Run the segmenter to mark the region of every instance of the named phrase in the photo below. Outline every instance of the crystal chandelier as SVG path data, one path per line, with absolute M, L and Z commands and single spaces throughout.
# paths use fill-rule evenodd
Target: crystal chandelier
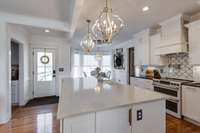
M 88 26 L 88 32 L 86 36 L 85 36 L 81 42 L 81 44 L 80 44 L 84 51 L 87 52 L 91 52 L 95 45 L 95 43 L 94 39 L 95 41 L 94 37 L 93 37 L 91 32 L 90 31 L 90 26 L 91 20 L 87 20 Z
M 92 28 L 92 31 L 95 36 L 97 40 L 101 40 L 104 43 L 112 43 L 112 39 L 122 30 L 125 25 L 124 22 L 119 16 L 112 13 L 112 8 L 110 7 L 108 7 L 108 0 L 106 0 L 106 5 L 101 13 L 99 17 L 95 22 Z

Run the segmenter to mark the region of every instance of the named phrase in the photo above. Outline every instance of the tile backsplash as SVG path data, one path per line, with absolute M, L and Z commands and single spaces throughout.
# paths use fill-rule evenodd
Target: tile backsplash
M 177 78 L 183 79 L 187 79 L 192 80 L 193 78 L 193 66 L 189 64 L 189 58 L 188 54 L 180 53 L 182 54 L 175 54 L 167 55 L 167 64 L 164 66 L 152 66 L 154 67 L 160 71 L 162 77 Z M 145 75 L 145 70 L 149 67 L 147 66 L 141 66 L 139 67 L 140 69 L 140 75 Z
M 193 79 L 193 66 L 189 64 L 189 58 L 188 54 L 174 54 L 172 55 L 167 55 L 168 61 L 168 65 L 163 68 L 163 73 L 161 74 L 165 77 L 175 78 L 186 79 Z

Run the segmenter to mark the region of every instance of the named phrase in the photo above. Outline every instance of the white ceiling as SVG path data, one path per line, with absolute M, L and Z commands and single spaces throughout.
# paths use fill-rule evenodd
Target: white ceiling
M 133 34 L 140 31 L 145 28 L 147 28 L 167 19 L 174 16 L 179 14 L 180 13 L 184 13 L 191 14 L 195 13 L 200 10 L 200 5 L 196 4 L 198 0 L 111 0 L 111 4 L 113 8 L 115 14 L 117 14 L 124 20 L 127 25 L 127 26 L 114 41 L 114 44 L 117 43 L 123 42 L 127 40 L 131 39 Z M 74 37 L 82 37 L 86 31 L 86 24 L 85 20 L 88 18 L 93 20 L 93 21 L 98 17 L 99 13 L 103 7 L 104 6 L 103 4 L 104 0 L 98 1 L 100 0 L 86 0 L 86 1 L 81 11 L 81 16 L 79 20 L 78 26 Z M 150 10 L 147 12 L 143 12 L 142 9 L 145 6 L 149 6 Z M 78 42 L 79 39 L 74 39 Z
M 67 37 L 69 33 L 68 33 L 61 31 L 56 30 L 48 29 L 50 32 L 46 33 L 45 31 L 46 29 L 45 28 L 41 28 L 26 26 L 22 26 L 32 35 L 36 35 L 47 36 L 56 37 L 63 38 Z
M 106 0 L 0 0 L 0 11 L 16 14 L 20 14 L 24 15 L 56 20 L 68 23 L 69 24 L 71 23 L 73 18 L 76 18 L 77 24 L 75 32 L 72 41 L 78 45 L 80 41 L 86 32 L 87 30 L 87 26 L 85 20 L 88 19 L 95 20 L 104 6 Z M 119 15 L 125 22 L 128 26 L 122 31 L 118 37 L 114 39 L 114 45 L 125 41 L 131 39 L 133 34 L 143 29 L 154 25 L 158 23 L 176 15 L 182 13 L 192 14 L 200 10 L 200 5 L 196 2 L 200 0 L 111 0 L 112 5 L 114 13 Z M 28 29 L 31 33 L 38 34 L 43 33 L 43 29 L 38 29 L 32 27 Z M 49 35 L 55 35 L 64 36 L 63 32 L 57 31 L 52 31 Z M 149 6 L 150 10 L 147 12 L 142 12 L 142 8 L 145 6 Z M 77 18 L 72 15 L 80 14 L 80 17 Z M 78 4 L 78 6 L 75 8 L 75 4 Z M 76 11 L 76 13 L 73 12 L 74 8 Z M 83 3 L 82 5 L 78 3 Z
M 0 0 L 0 11 L 18 14 L 31 16 L 45 18 L 58 20 L 62 20 L 63 21 L 67 19 L 68 15 L 67 13 L 69 12 L 70 8 L 71 0 Z

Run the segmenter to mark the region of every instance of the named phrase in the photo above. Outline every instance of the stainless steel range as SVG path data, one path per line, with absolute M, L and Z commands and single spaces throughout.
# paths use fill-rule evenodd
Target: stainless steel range
M 168 95 L 169 97 L 166 102 L 167 113 L 172 115 L 178 118 L 181 118 L 182 114 L 181 106 L 182 100 L 181 102 L 182 96 L 182 84 L 191 81 L 179 79 L 167 78 L 163 78 L 165 79 L 153 79 L 153 81 L 154 91 L 162 93 Z

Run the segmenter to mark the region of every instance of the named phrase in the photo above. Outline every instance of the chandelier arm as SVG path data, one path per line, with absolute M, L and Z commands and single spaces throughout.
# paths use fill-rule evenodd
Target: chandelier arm
M 88 35 L 90 33 L 89 28 L 89 22 L 88 25 Z
M 116 36 L 117 36 L 124 26 L 124 21 L 118 16 L 112 14 L 112 10 L 110 0 L 105 0 L 106 4 L 103 10 L 100 14 L 98 19 L 92 29 L 92 31 L 96 37 L 96 38 L 108 43 L 112 42 L 112 39 Z

